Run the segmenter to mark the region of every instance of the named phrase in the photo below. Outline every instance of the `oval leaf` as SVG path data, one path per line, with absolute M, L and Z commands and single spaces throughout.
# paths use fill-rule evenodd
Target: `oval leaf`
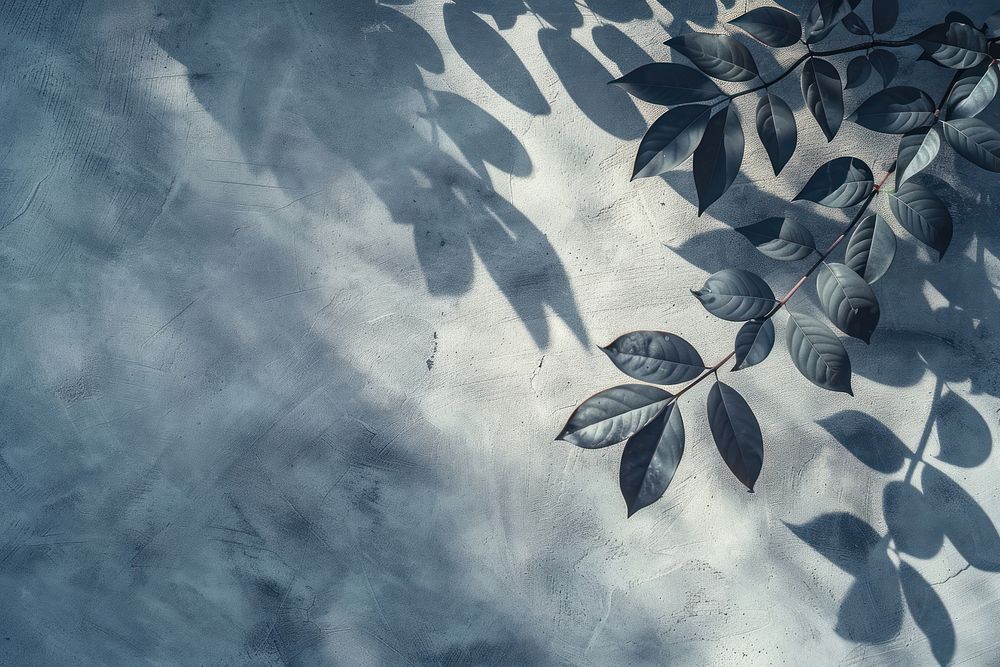
M 892 229 L 880 215 L 871 215 L 861 221 L 852 234 L 848 242 L 845 253 L 845 264 L 871 285 L 887 272 L 894 258 L 897 242 Z
M 842 208 L 853 206 L 864 200 L 873 191 L 874 181 L 871 169 L 862 160 L 852 157 L 842 157 L 833 160 L 823 165 L 818 169 L 795 199 L 811 201 L 827 207 Z
M 668 110 L 653 123 L 641 141 L 638 149 L 632 179 L 658 175 L 678 165 L 691 155 L 702 139 L 711 114 L 711 105 L 685 105 Z
M 699 71 L 687 66 L 671 63 L 651 63 L 640 67 L 611 82 L 621 87 L 630 94 L 644 101 L 659 105 L 677 105 L 711 101 L 723 95 L 717 85 Z
M 966 69 L 974 67 L 987 58 L 987 43 L 985 35 L 973 27 L 961 22 L 951 22 L 936 25 L 916 35 L 909 40 L 921 46 L 926 54 L 936 62 L 946 67 L 957 69 Z
M 816 247 L 812 235 L 807 228 L 796 222 L 778 217 L 774 217 L 746 226 L 735 229 L 751 242 L 760 252 L 774 259 L 790 261 L 802 259 L 810 255 Z
M 795 152 L 797 141 L 797 128 L 792 110 L 784 100 L 776 95 L 766 92 L 760 99 L 756 112 L 756 125 L 758 133 L 768 155 L 775 175 L 779 175 L 783 168 Z
M 749 50 L 742 44 L 730 36 L 724 34 L 690 33 L 667 40 L 664 44 L 684 55 L 705 74 L 722 80 L 738 82 L 752 80 L 758 76 L 757 66 Z
M 592 449 L 606 447 L 623 441 L 635 434 L 658 415 L 673 398 L 671 394 L 659 388 L 647 385 L 629 384 L 607 389 L 585 400 L 574 412 L 557 438 L 583 448 Z
M 759 41 L 771 47 L 785 47 L 797 43 L 802 37 L 802 29 L 798 19 L 793 13 L 774 7 L 761 7 L 753 10 L 729 22 L 743 30 Z
M 922 242 L 939 252 L 939 258 L 943 256 L 951 241 L 953 230 L 952 220 L 946 207 L 929 189 L 912 181 L 907 181 L 894 193 L 889 193 L 890 207 L 897 219 L 908 232 Z
M 750 407 L 740 394 L 730 387 L 717 381 L 709 392 L 707 404 L 709 423 L 716 445 L 724 461 L 736 477 L 752 492 L 762 467 L 763 447 L 762 437 L 759 425 Z
M 738 332 L 735 343 L 735 364 L 732 370 L 736 371 L 756 365 L 766 359 L 772 350 L 775 338 L 775 329 L 772 319 L 762 320 L 752 320 L 745 323 Z
M 901 588 L 914 621 L 928 639 L 932 653 L 938 664 L 943 665 L 951 664 L 956 648 L 956 633 L 949 611 L 931 584 L 924 579 L 913 567 L 903 560 L 899 566 L 899 571 Z
M 975 117 L 984 110 L 994 99 L 998 90 L 998 78 L 997 69 L 992 62 L 984 62 L 979 66 L 964 73 L 954 86 L 948 100 L 946 116 L 950 119 Z
M 873 69 L 867 56 L 862 55 L 854 58 L 848 63 L 845 89 L 851 89 L 863 85 L 870 77 Z
M 685 436 L 681 414 L 676 402 L 671 402 L 654 420 L 628 440 L 624 449 L 620 467 L 620 488 L 626 503 L 629 517 L 639 510 L 653 503 L 663 495 L 673 478 L 683 453 Z
M 844 114 L 844 106 L 842 85 L 838 70 L 828 61 L 813 56 L 806 61 L 802 71 L 801 86 L 803 99 L 829 142 L 834 137 L 841 126 Z
M 853 34 L 861 36 L 867 36 L 871 34 L 871 32 L 866 24 L 860 16 L 853 12 L 846 14 L 843 20 L 843 23 L 846 29 Z
M 904 135 L 900 142 L 896 168 L 896 185 L 897 189 L 908 180 L 926 168 L 936 157 L 939 151 L 941 143 L 939 134 L 931 128 L 919 128 Z
M 824 324 L 812 316 L 788 310 L 789 319 L 786 335 L 786 343 L 794 365 L 808 380 L 820 387 L 832 391 L 848 393 L 853 396 L 851 385 L 851 364 L 845 348 L 838 337 Z
M 637 331 L 623 335 L 602 349 L 619 369 L 635 379 L 656 384 L 674 384 L 691 380 L 699 376 L 705 369 L 702 359 L 693 346 L 681 337 L 661 331 Z
M 883 49 L 875 49 L 868 54 L 868 58 L 872 66 L 879 74 L 883 81 L 883 86 L 888 86 L 898 73 L 899 65 L 897 57 L 892 53 Z
M 943 130 L 945 138 L 952 147 L 961 155 L 981 168 L 995 172 L 1000 172 L 1000 133 L 982 121 L 976 118 L 957 118 L 943 122 Z
M 729 105 L 711 118 L 702 140 L 694 154 L 693 172 L 699 203 L 699 216 L 731 186 L 739 172 L 744 153 L 745 139 L 740 122 L 733 105 Z
M 868 343 L 878 323 L 880 316 L 880 308 L 876 297 L 870 285 L 854 271 L 845 265 L 836 263 L 824 264 L 819 269 L 816 284 L 820 303 L 827 317 L 843 332 Z
M 731 321 L 743 321 L 764 317 L 770 313 L 775 303 L 773 292 L 766 282 L 754 273 L 741 269 L 725 269 L 708 277 L 703 287 L 699 290 L 691 290 L 708 311 L 719 318 Z
M 888 33 L 894 26 L 898 18 L 899 11 L 898 0 L 873 0 L 872 7 L 873 29 L 876 34 Z
M 906 86 L 886 88 L 877 93 L 864 102 L 848 119 L 874 131 L 891 134 L 901 134 L 922 126 L 927 126 L 934 122 L 936 105 L 929 95 L 917 88 Z

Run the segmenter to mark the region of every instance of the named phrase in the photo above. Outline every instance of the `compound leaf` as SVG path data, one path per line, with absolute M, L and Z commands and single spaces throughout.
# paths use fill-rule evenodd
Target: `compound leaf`
M 802 37 L 802 29 L 798 19 L 793 13 L 774 7 L 762 7 L 753 10 L 729 22 L 737 26 L 759 41 L 771 47 L 785 47 L 797 43 Z
M 756 126 L 761 140 L 767 152 L 775 175 L 778 175 L 794 153 L 797 143 L 797 127 L 792 110 L 784 100 L 776 95 L 766 92 L 760 99 L 756 112 Z
M 900 86 L 884 89 L 863 102 L 848 119 L 874 131 L 891 134 L 901 134 L 922 126 L 928 126 L 934 122 L 936 105 L 928 94 L 914 87 Z
M 710 76 L 727 81 L 739 82 L 752 80 L 758 76 L 757 66 L 749 50 L 742 44 L 729 35 L 702 33 L 695 32 L 672 38 L 664 42 L 667 46 L 683 54 L 699 69 Z
M 606 447 L 623 441 L 635 434 L 656 417 L 673 398 L 671 394 L 659 388 L 647 385 L 627 384 L 605 390 L 587 399 L 576 408 L 557 438 L 583 448 L 592 449 Z
M 764 320 L 751 320 L 745 323 L 738 332 L 735 343 L 735 364 L 732 370 L 735 371 L 750 367 L 765 360 L 772 350 L 775 338 L 775 329 L 772 318 Z
M 845 251 L 845 265 L 863 278 L 867 283 L 872 284 L 882 277 L 888 270 L 894 258 L 897 243 L 895 235 L 888 223 L 879 215 L 871 215 L 862 220 L 851 235 Z
M 699 216 L 731 186 L 739 172 L 744 153 L 745 140 L 741 124 L 731 103 L 718 112 L 710 119 L 702 140 L 694 153 L 693 168 L 694 179 L 699 202 Z
M 912 181 L 907 181 L 894 193 L 889 193 L 889 201 L 890 207 L 897 219 L 908 232 L 920 241 L 939 252 L 939 257 L 943 257 L 951 241 L 953 230 L 951 217 L 947 209 L 937 196 L 927 188 Z
M 628 440 L 624 448 L 620 468 L 619 482 L 629 517 L 639 510 L 653 503 L 663 495 L 673 478 L 684 451 L 685 438 L 683 422 L 678 404 L 674 400 L 646 426 Z
M 775 303 L 773 292 L 767 283 L 757 275 L 743 269 L 725 269 L 709 276 L 700 290 L 690 290 L 708 311 L 719 318 L 731 321 L 744 321 L 763 317 L 770 313 Z
M 774 259 L 792 261 L 805 258 L 815 250 L 815 243 L 812 235 L 807 228 L 796 222 L 778 217 L 772 217 L 756 223 L 735 229 L 746 238 L 763 254 Z
M 637 152 L 632 179 L 658 175 L 680 164 L 692 154 L 700 142 L 706 130 L 711 113 L 711 105 L 686 105 L 671 109 L 660 116 L 650 127 L 641 141 Z
M 788 310 L 789 320 L 786 333 L 786 343 L 794 365 L 808 380 L 820 387 L 832 391 L 854 394 L 851 385 L 851 365 L 846 350 L 836 334 L 820 321 L 808 315 Z
M 694 379 L 704 371 L 704 364 L 699 354 L 691 344 L 682 338 L 670 333 L 659 331 L 637 331 L 622 335 L 606 347 L 601 348 L 620 370 L 635 379 L 656 384 L 674 384 Z
M 763 449 L 762 436 L 759 425 L 750 407 L 742 396 L 735 390 L 721 382 L 716 382 L 709 393 L 707 403 L 709 423 L 713 438 L 724 461 L 736 477 L 752 492 L 762 467 Z
M 816 283 L 820 303 L 827 317 L 844 333 L 868 343 L 878 323 L 880 316 L 880 308 L 876 297 L 870 285 L 853 270 L 844 264 L 832 263 L 824 263 L 819 270 Z
M 651 63 L 640 67 L 611 82 L 621 87 L 627 92 L 637 98 L 650 103 L 668 106 L 711 101 L 722 96 L 722 92 L 714 82 L 696 69 L 683 65 L 672 63 Z
M 862 160 L 852 157 L 840 157 L 820 166 L 795 199 L 811 201 L 831 208 L 845 208 L 860 203 L 873 191 L 874 181 L 871 169 Z
M 828 61 L 812 56 L 806 62 L 802 69 L 801 87 L 803 98 L 808 108 L 829 141 L 833 139 L 842 124 L 844 113 L 844 105 L 842 83 L 837 69 Z

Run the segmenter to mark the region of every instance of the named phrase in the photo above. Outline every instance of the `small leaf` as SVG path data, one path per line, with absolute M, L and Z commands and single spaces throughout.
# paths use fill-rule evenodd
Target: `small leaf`
M 881 34 L 889 32 L 895 25 L 898 18 L 899 9 L 898 0 L 873 0 L 872 7 L 873 26 L 875 34 Z
M 825 324 L 808 315 L 788 310 L 789 319 L 786 335 L 786 342 L 794 365 L 808 380 L 820 387 L 832 391 L 848 393 L 853 396 L 851 385 L 851 364 L 845 348 L 839 339 Z
M 766 282 L 754 273 L 741 269 L 725 269 L 709 276 L 700 290 L 691 290 L 708 311 L 719 318 L 731 321 L 744 321 L 763 317 L 769 314 L 775 305 L 773 292 Z
M 922 126 L 928 126 L 934 122 L 936 105 L 929 95 L 914 87 L 901 86 L 883 89 L 864 102 L 848 119 L 874 131 L 892 134 L 901 134 Z
M 708 415 L 710 428 L 717 447 L 724 461 L 736 477 L 752 492 L 762 467 L 763 447 L 762 437 L 759 425 L 750 407 L 742 396 L 732 388 L 720 382 L 716 382 L 708 394 Z
M 641 141 L 638 149 L 632 179 L 658 175 L 665 172 L 686 160 L 694 151 L 704 135 L 711 113 L 711 105 L 685 105 L 668 110 L 653 123 Z
M 734 107 L 730 104 L 715 114 L 710 120 L 701 142 L 694 153 L 693 172 L 699 203 L 699 216 L 731 186 L 739 172 L 744 153 L 745 140 L 742 128 Z
M 762 320 L 750 320 L 743 325 L 737 335 L 735 343 L 735 365 L 732 370 L 736 371 L 756 365 L 766 359 L 772 350 L 775 338 L 775 329 L 772 319 Z
M 784 100 L 776 95 L 766 92 L 760 99 L 756 112 L 756 124 L 759 136 L 767 152 L 775 175 L 778 175 L 794 153 L 797 142 L 797 128 L 792 110 Z
M 724 95 L 717 85 L 699 71 L 687 66 L 671 63 L 652 63 L 642 66 L 611 82 L 618 85 L 633 96 L 650 103 L 668 106 L 711 101 Z
M 606 347 L 601 348 L 621 371 L 634 378 L 646 382 L 657 384 L 675 384 L 692 380 L 699 376 L 705 369 L 702 359 L 693 346 L 681 337 L 661 331 L 636 331 L 621 336 Z
M 841 157 L 824 164 L 817 170 L 794 200 L 806 200 L 825 206 L 835 208 L 846 208 L 860 203 L 872 192 L 874 184 L 873 175 L 870 168 L 862 160 L 852 157 Z
M 913 37 L 909 40 L 920 45 L 928 56 L 941 65 L 955 69 L 967 69 L 977 65 L 987 58 L 987 46 L 986 37 L 973 27 L 961 22 L 937 24 Z
M 829 141 L 833 139 L 842 124 L 844 113 L 843 91 L 840 77 L 836 68 L 828 61 L 812 56 L 806 62 L 802 71 L 801 88 L 804 101 Z
M 889 193 L 889 201 L 890 207 L 897 219 L 906 230 L 917 239 L 939 252 L 939 258 L 943 256 L 951 241 L 953 230 L 952 220 L 946 207 L 929 189 L 912 181 L 907 181 L 894 193 Z
M 867 283 L 872 284 L 881 278 L 888 270 L 894 258 L 897 243 L 895 235 L 890 227 L 880 215 L 871 215 L 861 221 L 850 237 L 845 253 L 845 265 L 863 278 Z
M 939 134 L 932 128 L 917 128 L 903 136 L 900 142 L 896 168 L 896 185 L 897 189 L 908 180 L 928 167 L 938 154 L 941 143 Z
M 739 82 L 752 80 L 758 76 L 757 66 L 749 50 L 742 44 L 729 35 L 719 34 L 699 33 L 695 32 L 668 39 L 664 44 L 683 54 L 699 69 L 710 76 L 727 81 Z
M 957 118 L 943 122 L 943 130 L 945 138 L 952 147 L 962 156 L 983 169 L 995 172 L 1000 172 L 1000 133 L 982 121 L 976 118 Z
M 853 12 L 846 14 L 843 20 L 843 23 L 846 29 L 853 34 L 861 36 L 867 36 L 871 34 L 871 32 L 866 24 L 860 16 Z
M 627 441 L 622 456 L 619 479 L 622 493 L 625 500 L 629 517 L 639 510 L 653 503 L 663 495 L 673 478 L 684 451 L 685 438 L 683 422 L 678 405 L 674 400 L 652 421 Z
M 815 242 L 809 230 L 799 223 L 778 217 L 773 217 L 753 224 L 735 229 L 746 238 L 763 254 L 774 259 L 789 261 L 802 259 L 810 255 L 815 250 Z
M 844 333 L 868 343 L 880 319 L 880 309 L 877 298 L 869 284 L 854 271 L 845 265 L 836 263 L 824 263 L 819 270 L 816 283 L 819 301 L 827 317 Z
M 802 37 L 802 29 L 798 19 L 793 13 L 774 7 L 761 7 L 753 10 L 729 22 L 745 31 L 757 40 L 771 47 L 785 47 L 797 43 Z
M 878 72 L 883 81 L 883 86 L 888 86 L 898 73 L 899 65 L 897 57 L 892 53 L 883 49 L 874 49 L 868 54 L 868 58 L 876 72 Z
M 670 393 L 650 385 L 628 384 L 607 389 L 585 400 L 572 414 L 563 430 L 557 438 L 583 448 L 592 449 L 606 447 L 623 441 L 635 434 L 659 414 L 673 397 Z
M 996 96 L 998 89 L 998 77 L 997 68 L 990 62 L 984 62 L 975 68 L 964 72 L 951 91 L 946 108 L 946 116 L 950 119 L 975 117 L 988 107 Z
M 873 69 L 867 56 L 862 55 L 854 58 L 848 63 L 845 89 L 851 89 L 863 85 L 870 77 Z

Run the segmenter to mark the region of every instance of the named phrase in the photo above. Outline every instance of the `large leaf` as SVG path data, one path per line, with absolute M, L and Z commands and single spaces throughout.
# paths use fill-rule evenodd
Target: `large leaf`
M 862 160 L 852 157 L 841 157 L 826 163 L 818 169 L 795 199 L 811 201 L 827 207 L 842 208 L 853 206 L 864 200 L 873 191 L 874 181 L 872 171 Z
M 851 364 L 845 348 L 834 332 L 817 319 L 805 314 L 788 310 L 789 320 L 786 333 L 786 343 L 794 365 L 804 376 L 819 387 L 833 391 L 854 394 L 851 385 Z
M 934 122 L 936 105 L 932 98 L 924 92 L 916 88 L 907 86 L 899 86 L 885 89 L 875 94 L 863 103 L 848 119 L 874 131 L 892 134 L 901 134 L 922 126 L 928 126 Z
M 721 382 L 716 382 L 709 393 L 707 403 L 709 423 L 713 438 L 724 461 L 736 477 L 752 492 L 762 467 L 763 447 L 762 437 L 759 425 L 750 407 L 742 396 L 735 390 Z
M 889 193 L 890 208 L 903 227 L 917 239 L 939 252 L 939 258 L 943 256 L 949 245 L 953 234 L 953 224 L 948 210 L 936 195 L 925 187 L 912 181 L 907 181 L 894 193 Z
M 899 145 L 896 169 L 896 185 L 897 189 L 904 183 L 918 173 L 926 169 L 939 153 L 941 143 L 940 136 L 933 128 L 924 127 L 913 130 L 902 137 Z
M 995 99 L 998 89 L 998 75 L 996 66 L 991 62 L 984 62 L 975 68 L 964 72 L 951 91 L 946 108 L 946 117 L 950 119 L 975 117 L 984 110 Z
M 808 108 L 817 121 L 826 138 L 831 141 L 841 126 L 844 115 L 844 107 L 842 83 L 837 69 L 828 61 L 812 56 L 806 61 L 802 71 L 801 87 L 803 98 Z
M 583 448 L 594 449 L 609 446 L 623 441 L 636 433 L 658 415 L 673 398 L 671 394 L 659 388 L 647 385 L 629 384 L 610 388 L 592 396 L 578 406 L 557 438 Z
M 700 356 L 693 346 L 681 337 L 663 331 L 637 331 L 623 335 L 602 349 L 616 366 L 626 374 L 641 381 L 659 384 L 674 384 L 694 379 L 704 371 L 704 365 Z
M 766 92 L 760 99 L 756 112 L 756 126 L 761 140 L 768 154 L 774 174 L 778 175 L 795 152 L 797 141 L 797 129 L 795 120 L 792 110 L 784 100 L 776 95 Z
M 883 81 L 883 86 L 888 86 L 898 73 L 899 65 L 897 57 L 892 53 L 884 49 L 874 49 L 868 54 L 868 58 L 872 66 L 879 74 Z
M 751 242 L 760 252 L 774 259 L 790 261 L 802 259 L 811 254 L 815 248 L 815 244 L 812 234 L 802 225 L 793 221 L 778 217 L 772 217 L 759 222 L 735 229 Z
M 722 319 L 733 321 L 744 321 L 763 317 L 770 313 L 775 304 L 773 292 L 767 283 L 754 273 L 741 269 L 725 269 L 709 276 L 700 290 L 690 290 L 709 312 Z
M 751 80 L 758 77 L 758 69 L 750 51 L 742 44 L 730 36 L 724 34 L 690 33 L 666 40 L 665 44 L 684 55 L 705 74 L 722 80 L 739 82 Z
M 763 361 L 770 354 L 775 338 L 775 330 L 772 318 L 764 320 L 750 320 L 743 325 L 737 335 L 735 343 L 735 364 L 732 370 L 735 371 L 750 367 Z
M 693 172 L 699 203 L 698 214 L 699 216 L 731 186 L 739 172 L 744 153 L 745 140 L 742 128 L 734 107 L 731 103 L 715 114 L 710 120 L 702 140 L 694 154 Z
M 631 95 L 650 103 L 661 105 L 675 105 L 711 101 L 723 95 L 716 84 L 696 69 L 683 65 L 672 63 L 651 63 L 642 66 L 611 82 L 618 85 Z
M 898 18 L 899 11 L 898 0 L 873 0 L 872 5 L 873 29 L 876 34 L 881 34 L 889 32 L 894 26 Z
M 863 278 L 867 283 L 872 284 L 882 277 L 888 270 L 894 258 L 897 243 L 895 235 L 888 223 L 879 215 L 871 215 L 862 220 L 855 229 L 848 242 L 845 253 L 845 265 Z
M 1000 172 L 1000 133 L 984 122 L 976 118 L 957 118 L 943 122 L 943 131 L 946 140 L 958 153 L 981 168 L 995 172 Z
M 929 57 L 943 66 L 955 69 L 967 69 L 977 65 L 987 58 L 987 43 L 985 35 L 973 27 L 961 22 L 936 24 L 911 38 L 913 42 L 921 46 Z
M 711 115 L 711 105 L 685 105 L 668 110 L 653 123 L 641 141 L 637 153 L 633 173 L 633 179 L 661 174 L 683 162 L 692 154 L 702 139 Z
M 629 517 L 639 510 L 653 503 L 663 495 L 673 478 L 684 451 L 685 434 L 681 415 L 677 402 L 671 402 L 656 418 L 627 441 L 623 453 L 620 468 L 620 487 L 625 500 Z
M 729 22 L 742 29 L 759 41 L 771 47 L 785 47 L 797 43 L 802 37 L 802 29 L 797 17 L 790 12 L 776 7 L 761 7 L 751 11 Z
M 863 85 L 870 77 L 873 69 L 867 56 L 861 55 L 852 59 L 848 64 L 846 78 L 845 89 L 851 89 Z
M 817 276 L 816 285 L 820 303 L 827 317 L 843 332 L 868 343 L 878 323 L 880 316 L 880 309 L 877 298 L 869 284 L 853 270 L 844 264 L 834 263 L 824 263 L 820 268 Z

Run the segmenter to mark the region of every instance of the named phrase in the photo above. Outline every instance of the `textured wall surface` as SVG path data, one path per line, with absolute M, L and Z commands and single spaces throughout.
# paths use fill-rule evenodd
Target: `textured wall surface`
M 883 323 L 869 347 L 850 340 L 857 398 L 824 392 L 797 375 L 781 346 L 760 368 L 726 377 L 756 408 L 765 435 L 765 467 L 755 494 L 747 494 L 725 469 L 708 434 L 702 386 L 685 398 L 688 450 L 666 498 L 627 521 L 617 482 L 619 447 L 587 452 L 552 439 L 581 398 L 625 379 L 595 347 L 628 330 L 667 329 L 696 342 L 707 360 L 726 354 L 737 327 L 710 317 L 687 292 L 711 272 L 734 265 L 757 271 L 783 292 L 803 269 L 766 260 L 728 227 L 791 214 L 827 240 L 846 222 L 841 212 L 788 202 L 817 164 L 850 152 L 878 167 L 892 160 L 895 140 L 848 123 L 831 146 L 802 108 L 796 76 L 778 86 L 797 112 L 802 148 L 779 179 L 771 176 L 760 140 L 748 132 L 746 170 L 723 200 L 697 219 L 689 170 L 629 183 L 635 143 L 657 111 L 604 83 L 649 59 L 666 60 L 665 33 L 718 27 L 755 3 L 650 0 L 483 0 L 376 5 L 372 0 L 124 1 L 8 0 L 0 3 L 0 253 L 0 664 L 463 664 L 852 664 L 997 663 L 1000 607 L 1000 496 L 997 492 L 998 314 L 1000 181 L 945 151 L 925 180 L 947 199 L 957 222 L 955 241 L 941 264 L 904 236 L 894 270 L 878 284 Z M 911 2 L 894 34 L 908 35 L 955 8 L 982 19 L 992 2 Z M 900 75 L 939 95 L 948 78 L 910 51 Z M 774 72 L 800 51 L 771 55 L 753 47 L 763 70 Z M 848 111 L 876 87 L 874 81 L 848 94 Z M 746 97 L 738 111 L 750 123 L 756 100 Z M 812 287 L 792 305 L 814 310 Z

